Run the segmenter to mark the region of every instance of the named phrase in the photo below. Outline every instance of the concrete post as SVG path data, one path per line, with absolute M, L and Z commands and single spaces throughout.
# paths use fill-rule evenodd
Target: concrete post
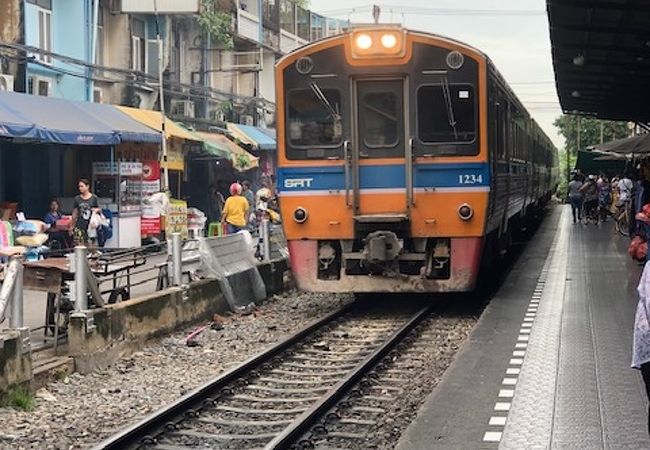
M 11 301 L 11 306 L 10 327 L 13 329 L 18 329 L 23 327 L 23 267 L 21 259 L 19 256 L 13 256 L 12 259 L 16 265 L 17 269 L 16 277 L 15 277 Z
M 83 311 L 88 309 L 87 294 L 87 276 L 86 271 L 88 266 L 87 259 L 87 248 L 84 246 L 77 246 L 75 249 L 75 292 L 76 298 L 75 307 L 75 311 Z
M 176 286 L 182 286 L 182 246 L 181 237 L 180 233 L 172 233 L 172 257 L 173 279 L 173 284 Z
M 268 219 L 262 219 L 261 223 L 260 232 L 260 236 L 262 240 L 262 245 L 263 261 L 270 261 L 270 227 Z

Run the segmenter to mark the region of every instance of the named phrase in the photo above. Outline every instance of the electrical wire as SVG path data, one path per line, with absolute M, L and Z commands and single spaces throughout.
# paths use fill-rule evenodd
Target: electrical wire
M 34 47 L 21 44 L 8 43 L 0 41 L 0 55 L 16 62 L 35 64 L 57 73 L 83 79 L 107 83 L 116 83 L 141 88 L 150 89 L 158 85 L 158 77 L 144 72 L 99 65 Z M 188 98 L 192 98 L 213 101 L 231 100 L 248 104 L 256 102 L 262 106 L 276 106 L 272 102 L 260 97 L 252 97 L 235 94 L 219 90 L 206 86 L 195 85 L 182 83 L 171 80 L 164 80 L 164 92 Z M 76 66 L 82 71 L 78 72 L 55 66 L 52 64 L 41 61 L 28 54 L 41 54 L 74 67 Z M 111 73 L 117 76 L 121 75 L 127 78 L 109 78 L 96 75 L 97 72 Z
M 495 17 L 510 17 L 515 16 L 519 17 L 534 16 L 545 16 L 547 11 L 539 9 L 470 9 L 448 8 L 440 8 L 413 6 L 392 5 L 378 5 L 383 9 L 409 15 L 442 16 L 472 16 Z M 329 10 L 319 11 L 319 14 L 330 16 L 348 16 L 354 14 L 368 13 L 372 10 L 372 6 L 365 6 L 363 7 L 345 8 Z

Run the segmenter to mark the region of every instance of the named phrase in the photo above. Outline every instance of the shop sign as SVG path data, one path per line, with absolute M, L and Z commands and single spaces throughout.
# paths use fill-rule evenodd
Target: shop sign
M 170 170 L 184 171 L 184 154 L 182 150 L 182 146 L 172 141 L 167 149 L 167 164 L 162 163 L 162 166 Z
M 94 162 L 92 165 L 94 175 L 104 176 L 109 175 L 118 175 L 118 166 L 119 168 L 119 174 L 123 176 L 138 176 L 143 174 L 143 165 L 139 162 L 119 162 L 119 167 L 117 162 L 102 161 L 100 162 Z
M 176 232 L 180 233 L 183 239 L 187 239 L 188 235 L 187 214 L 187 204 L 185 201 L 177 200 L 171 200 L 168 216 L 166 216 L 166 236 L 171 238 L 171 234 Z
M 142 163 L 143 172 L 142 191 L 144 200 L 142 204 L 141 235 L 157 235 L 161 233 L 161 216 L 162 214 L 161 207 L 158 203 L 146 201 L 147 197 L 160 192 L 160 163 L 157 161 L 146 161 Z

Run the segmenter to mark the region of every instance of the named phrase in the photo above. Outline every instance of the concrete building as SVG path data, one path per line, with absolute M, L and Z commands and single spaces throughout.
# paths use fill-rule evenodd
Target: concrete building
M 291 0 L 216 0 L 212 3 L 194 0 L 0 0 L 0 87 L 33 94 L 61 97 L 66 99 L 119 104 L 151 109 L 159 108 L 159 71 L 158 32 L 162 42 L 162 69 L 166 111 L 170 116 L 190 122 L 204 122 L 207 126 L 216 122 L 228 121 L 271 128 L 275 126 L 275 102 L 274 63 L 279 56 L 310 41 L 341 32 L 346 24 L 338 20 L 328 19 L 299 7 Z M 207 8 L 229 18 L 231 46 L 218 42 L 200 25 Z

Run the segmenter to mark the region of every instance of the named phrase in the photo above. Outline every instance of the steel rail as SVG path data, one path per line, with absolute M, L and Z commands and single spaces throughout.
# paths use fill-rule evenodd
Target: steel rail
M 410 320 L 394 333 L 378 348 L 362 361 L 343 379 L 334 386 L 307 410 L 298 417 L 270 442 L 265 446 L 264 450 L 286 449 L 308 430 L 313 424 L 320 417 L 338 402 L 364 375 L 369 369 L 377 364 L 407 335 L 427 316 L 432 309 L 432 305 L 428 305 L 417 312 Z
M 269 348 L 255 355 L 240 365 L 225 372 L 214 379 L 191 391 L 174 402 L 150 414 L 137 423 L 121 431 L 96 445 L 93 449 L 118 450 L 137 448 L 142 445 L 148 440 L 154 441 L 156 436 L 165 432 L 166 425 L 180 421 L 184 417 L 190 416 L 194 411 L 210 401 L 212 397 L 230 384 L 289 348 L 322 327 L 350 311 L 355 303 L 348 303 L 339 309 L 321 318 L 314 321 L 295 333 Z

